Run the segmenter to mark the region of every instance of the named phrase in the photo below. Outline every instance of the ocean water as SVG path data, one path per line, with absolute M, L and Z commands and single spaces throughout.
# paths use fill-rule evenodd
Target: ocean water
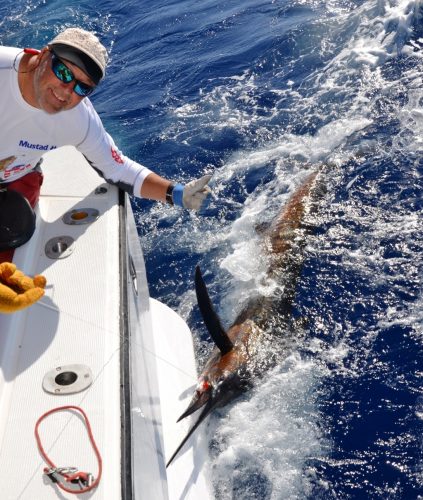
M 213 195 L 198 215 L 144 200 L 133 202 L 146 260 L 151 294 L 181 313 L 193 331 L 199 366 L 212 348 L 194 301 L 193 270 L 200 263 L 210 285 L 210 293 L 225 325 L 229 325 L 250 294 L 272 292 L 263 285 L 265 269 L 256 226 L 271 219 L 311 168 L 328 162 L 327 193 L 313 222 L 316 230 L 307 242 L 305 263 L 298 289 L 294 315 L 301 319 L 305 333 L 250 393 L 211 417 L 204 428 L 210 445 L 209 475 L 216 499 L 423 499 L 423 301 L 422 297 L 423 119 L 423 4 L 417 0 L 206 0 L 108 1 L 19 0 L 0 4 L 0 44 L 41 47 L 64 27 L 77 25 L 96 31 L 112 54 L 107 78 L 92 98 L 109 132 L 128 155 L 166 177 L 183 182 L 211 172 Z

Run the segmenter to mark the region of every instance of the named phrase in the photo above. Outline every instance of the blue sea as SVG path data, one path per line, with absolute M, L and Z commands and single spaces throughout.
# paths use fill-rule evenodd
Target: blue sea
M 250 295 L 272 293 L 272 287 L 265 283 L 265 262 L 257 226 L 270 220 L 313 167 L 328 163 L 327 192 L 313 221 L 315 229 L 305 248 L 305 262 L 298 288 L 294 312 L 305 331 L 273 369 L 244 397 L 211 416 L 204 427 L 210 450 L 208 472 L 215 499 L 423 499 L 423 256 L 422 206 L 423 202 L 423 3 L 417 0 L 135 0 L 109 1 L 18 0 L 0 4 L 0 44 L 41 48 L 63 28 L 77 25 L 96 32 L 111 53 L 107 78 L 91 98 L 111 135 L 126 154 L 166 177 L 182 182 L 211 172 L 213 195 L 198 214 L 143 200 L 132 201 L 146 260 L 151 295 L 175 309 L 192 328 L 199 367 L 212 347 L 196 306 L 193 279 L 194 268 L 199 263 L 210 284 L 210 294 L 224 324 L 229 326 Z

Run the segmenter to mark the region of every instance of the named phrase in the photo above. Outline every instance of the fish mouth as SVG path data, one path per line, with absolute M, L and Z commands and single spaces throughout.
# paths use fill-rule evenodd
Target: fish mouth
M 212 395 L 212 387 L 206 382 L 202 383 L 203 388 L 197 389 L 192 398 L 190 403 L 188 407 L 182 415 L 178 418 L 177 422 L 178 422 L 190 415 L 202 407 L 209 402 Z
M 223 406 L 244 391 L 247 385 L 240 382 L 237 374 L 233 374 L 229 380 L 229 384 L 220 384 L 216 387 L 208 386 L 207 390 L 196 392 L 190 404 L 187 409 L 178 420 L 178 422 L 185 417 L 190 415 L 202 407 L 203 408 L 197 419 L 165 466 L 168 467 L 191 436 L 198 427 L 213 410 L 219 407 Z

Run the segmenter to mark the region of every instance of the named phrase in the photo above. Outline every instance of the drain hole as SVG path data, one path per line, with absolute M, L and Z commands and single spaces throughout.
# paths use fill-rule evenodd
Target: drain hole
M 68 372 L 63 372 L 56 376 L 55 381 L 57 385 L 66 386 L 73 384 L 76 380 L 77 380 L 78 376 L 75 372 L 67 371 Z
M 88 217 L 88 213 L 84 211 L 77 211 L 73 213 L 72 212 L 71 218 L 78 221 L 82 220 Z

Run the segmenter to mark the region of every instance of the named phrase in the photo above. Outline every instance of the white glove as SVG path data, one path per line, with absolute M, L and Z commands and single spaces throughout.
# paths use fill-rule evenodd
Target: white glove
M 213 175 L 204 175 L 203 177 L 194 180 L 185 185 L 183 193 L 183 204 L 185 208 L 196 210 L 199 210 L 202 204 L 211 192 L 211 188 L 207 185 L 211 179 Z
M 204 175 L 203 177 L 191 181 L 184 186 L 178 184 L 174 186 L 172 194 L 172 199 L 175 205 L 181 206 L 184 208 L 195 210 L 199 210 L 202 204 L 211 191 L 210 187 L 207 185 L 212 177 L 212 175 Z

